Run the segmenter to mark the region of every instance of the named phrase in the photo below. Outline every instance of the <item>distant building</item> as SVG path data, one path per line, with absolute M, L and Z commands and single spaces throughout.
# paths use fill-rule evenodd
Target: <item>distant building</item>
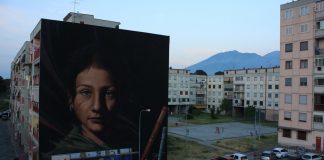
M 39 97 L 40 63 L 40 53 L 41 39 L 40 35 L 41 25 L 40 20 L 33 30 L 30 35 L 30 41 L 26 41 L 14 59 L 11 66 L 11 80 L 10 108 L 12 115 L 11 122 L 14 128 L 15 136 L 19 145 L 23 146 L 24 152 L 28 155 L 28 159 L 32 159 L 34 160 L 38 159 L 39 141 Z M 113 28 L 119 28 L 120 23 L 117 22 L 95 19 L 93 15 L 82 14 L 70 12 L 64 19 L 64 21 L 69 22 L 99 26 Z
M 280 61 L 280 91 L 278 143 L 285 146 L 298 146 L 319 152 L 324 152 L 324 124 L 323 120 L 324 114 L 324 46 L 324 1 L 320 0 L 299 0 L 280 5 L 280 48 L 281 52 Z

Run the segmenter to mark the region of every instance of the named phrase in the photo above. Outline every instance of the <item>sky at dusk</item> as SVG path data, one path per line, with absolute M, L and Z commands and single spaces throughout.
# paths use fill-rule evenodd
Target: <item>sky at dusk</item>
M 170 36 L 170 67 L 177 68 L 184 68 L 203 60 L 217 53 L 226 51 L 235 50 L 242 52 L 256 53 L 263 55 L 275 50 L 279 50 L 280 42 L 280 5 L 292 1 L 290 0 L 251 0 L 245 1 L 241 0 L 233 1 L 203 0 L 205 1 L 189 0 L 158 0 L 154 1 L 148 0 L 140 0 L 132 1 L 120 0 L 116 1 L 106 0 L 78 0 L 75 6 L 72 0 L 0 0 L 0 76 L 6 78 L 10 78 L 10 69 L 11 63 L 25 41 L 30 40 L 30 34 L 38 22 L 42 18 L 56 20 L 62 20 L 70 12 L 76 11 L 77 12 L 94 15 L 96 19 L 116 21 L 121 23 L 120 28 L 122 29 L 152 33 Z

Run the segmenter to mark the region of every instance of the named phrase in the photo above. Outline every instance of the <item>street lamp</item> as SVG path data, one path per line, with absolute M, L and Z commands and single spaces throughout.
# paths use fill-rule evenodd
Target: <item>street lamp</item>
M 141 111 L 140 109 L 139 118 L 139 140 L 138 153 L 139 151 L 138 156 L 138 160 L 140 160 L 141 156 L 140 158 L 141 154 L 140 156 L 141 152 L 141 116 L 142 112 L 149 112 L 152 110 L 150 109 L 142 109 Z

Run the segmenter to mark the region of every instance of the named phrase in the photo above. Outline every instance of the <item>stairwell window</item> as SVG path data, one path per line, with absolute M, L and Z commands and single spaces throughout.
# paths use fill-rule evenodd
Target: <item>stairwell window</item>
M 306 122 L 307 120 L 307 114 L 305 113 L 299 113 L 299 122 Z
M 292 61 L 286 61 L 285 64 L 285 69 L 292 69 Z
M 285 86 L 292 86 L 292 78 L 285 78 Z
M 300 86 L 307 86 L 307 77 L 301 77 L 300 80 Z
M 308 32 L 308 24 L 304 23 L 305 24 L 301 24 L 300 27 L 300 32 L 303 33 Z
M 304 51 L 308 50 L 308 41 L 303 41 L 305 42 L 300 42 L 300 51 Z
M 291 112 L 285 111 L 284 114 L 284 120 L 291 120 Z
M 304 69 L 308 68 L 308 60 L 306 59 L 302 59 L 304 60 L 300 60 L 300 69 Z
M 299 98 L 299 104 L 301 104 L 306 105 L 307 103 L 307 95 L 300 95 Z
M 305 16 L 309 14 L 309 10 L 308 6 L 303 6 L 301 7 L 300 8 L 300 16 Z
M 292 52 L 293 50 L 293 43 L 287 43 L 289 44 L 285 44 L 285 52 Z

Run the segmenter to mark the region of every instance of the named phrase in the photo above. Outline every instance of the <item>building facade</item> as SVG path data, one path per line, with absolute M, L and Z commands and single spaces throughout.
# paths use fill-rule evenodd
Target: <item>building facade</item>
M 189 106 L 191 106 L 209 113 L 213 108 L 216 111 L 220 111 L 220 107 L 223 99 L 227 99 L 230 103 L 232 108 L 232 114 L 239 116 L 243 116 L 245 107 L 254 106 L 263 114 L 262 117 L 268 120 L 274 121 L 278 121 L 279 90 L 279 67 L 274 67 L 272 68 L 240 69 L 236 70 L 227 70 L 215 75 L 200 75 L 190 74 L 188 70 L 182 69 L 169 69 L 169 100 L 168 104 L 172 112 L 177 113 L 185 113 Z M 187 95 L 187 90 L 190 95 Z M 185 102 L 183 98 L 187 99 Z
M 41 37 L 40 38 L 41 23 L 39 22 L 30 34 L 30 40 L 26 41 L 15 57 L 11 65 L 11 79 L 12 79 L 10 87 L 11 88 L 10 101 L 11 121 L 17 142 L 24 150 L 26 157 L 31 160 L 39 160 L 39 94 L 40 72 L 40 63 L 41 59 L 40 55 Z M 63 19 L 68 22 L 93 25 L 114 28 L 119 28 L 120 23 L 117 22 L 95 19 L 93 15 L 89 15 L 77 13 L 70 13 Z
M 324 91 L 323 83 L 324 77 L 322 69 L 323 64 L 324 32 L 323 33 L 324 25 L 324 2 L 320 0 L 300 0 L 281 5 L 280 12 L 281 12 L 280 21 L 280 48 L 281 52 L 280 59 L 280 98 L 278 144 L 289 146 L 299 146 L 318 151 L 323 151 L 324 143 L 324 127 L 323 123 L 324 109 L 324 103 L 323 99 Z

